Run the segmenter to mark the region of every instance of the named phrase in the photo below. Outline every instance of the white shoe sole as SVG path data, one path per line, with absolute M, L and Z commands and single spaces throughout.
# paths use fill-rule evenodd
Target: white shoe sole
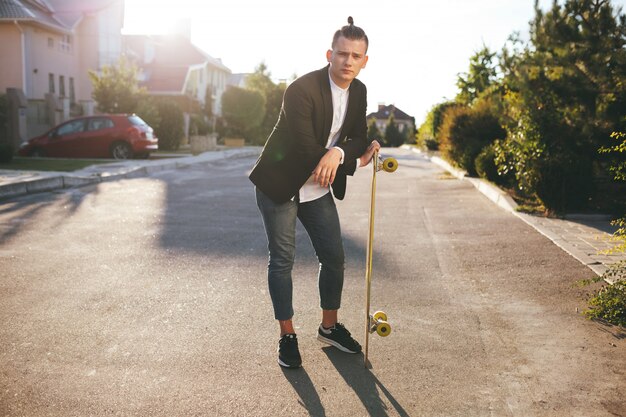
M 278 362 L 281 367 L 288 368 L 297 368 L 301 367 L 301 365 L 293 366 L 294 365 L 289 365 L 280 360 L 280 358 L 279 357 Z

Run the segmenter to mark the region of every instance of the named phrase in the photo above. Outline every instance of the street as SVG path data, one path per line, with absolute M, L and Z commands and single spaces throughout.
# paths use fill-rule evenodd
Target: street
M 587 289 L 574 284 L 594 274 L 521 220 L 494 205 L 469 184 L 453 178 L 421 156 L 406 150 L 385 150 L 400 161 L 396 173 L 378 173 L 372 297 L 373 310 L 385 310 L 394 329 L 389 337 L 370 336 L 370 369 L 364 369 L 362 355 L 348 355 L 315 340 L 320 317 L 316 258 L 304 229 L 298 225 L 296 265 L 294 271 L 294 305 L 303 369 L 283 370 L 277 363 L 278 326 L 274 321 L 266 280 L 266 237 L 247 174 L 256 158 L 236 158 L 130 179 L 22 197 L 0 203 L 0 416 L 309 416 L 626 416 L 626 334 L 620 329 L 589 321 L 582 316 Z M 340 319 L 359 341 L 364 342 L 364 281 L 371 165 L 349 178 L 346 199 L 338 202 L 346 255 L 346 272 Z

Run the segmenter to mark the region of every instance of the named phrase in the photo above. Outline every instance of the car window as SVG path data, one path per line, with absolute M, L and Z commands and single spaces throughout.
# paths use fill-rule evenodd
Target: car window
M 136 125 L 147 125 L 147 123 L 140 118 L 141 117 L 134 115 L 130 115 L 132 116 L 128 116 L 128 120 L 129 120 L 131 124 Z
M 84 130 L 84 120 L 80 119 L 82 120 L 77 120 L 69 122 L 59 127 L 56 132 L 59 135 L 65 135 L 74 133 L 83 132 Z
M 88 123 L 87 128 L 88 131 L 92 131 L 115 127 L 114 126 L 113 122 L 110 118 L 98 117 L 100 118 L 95 118 L 89 119 Z

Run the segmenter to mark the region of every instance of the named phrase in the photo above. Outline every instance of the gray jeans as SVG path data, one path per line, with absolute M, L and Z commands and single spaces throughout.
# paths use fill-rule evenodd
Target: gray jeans
M 268 280 L 270 296 L 273 304 L 276 320 L 290 320 L 294 313 L 292 301 L 293 288 L 292 273 L 295 255 L 296 218 L 300 220 L 310 238 L 320 265 L 318 277 L 320 300 L 320 307 L 325 310 L 336 310 L 340 307 L 344 276 L 344 252 L 338 215 L 333 196 L 329 193 L 319 199 L 304 203 L 289 201 L 283 204 L 277 204 L 256 188 L 257 204 L 262 216 L 268 240 L 269 257 L 268 270 Z

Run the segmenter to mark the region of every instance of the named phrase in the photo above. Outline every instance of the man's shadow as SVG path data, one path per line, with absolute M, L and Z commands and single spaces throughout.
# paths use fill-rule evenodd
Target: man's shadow
M 321 402 L 319 395 L 316 390 L 314 385 L 304 368 L 294 369 L 287 369 L 280 367 L 286 378 L 300 397 L 299 403 L 308 411 L 309 415 L 325 417 L 325 410 Z
M 333 347 L 327 347 L 321 348 L 346 382 L 355 392 L 365 407 L 370 416 L 388 416 L 389 410 L 382 398 L 380 392 L 385 396 L 397 414 L 408 417 L 409 415 L 383 384 L 370 370 L 369 363 L 367 368 L 364 366 L 362 353 L 357 355 L 348 355 L 340 351 Z
M 389 416 L 389 409 L 381 397 L 380 392 L 385 396 L 398 415 L 408 417 L 409 415 L 382 383 L 371 371 L 363 366 L 363 354 L 349 355 L 339 351 L 335 348 L 329 346 L 322 349 L 344 380 L 355 392 L 363 404 L 370 416 Z M 285 377 L 291 384 L 300 397 L 300 402 L 311 416 L 325 416 L 325 410 L 315 387 L 305 370 L 302 368 L 297 370 L 283 370 Z

